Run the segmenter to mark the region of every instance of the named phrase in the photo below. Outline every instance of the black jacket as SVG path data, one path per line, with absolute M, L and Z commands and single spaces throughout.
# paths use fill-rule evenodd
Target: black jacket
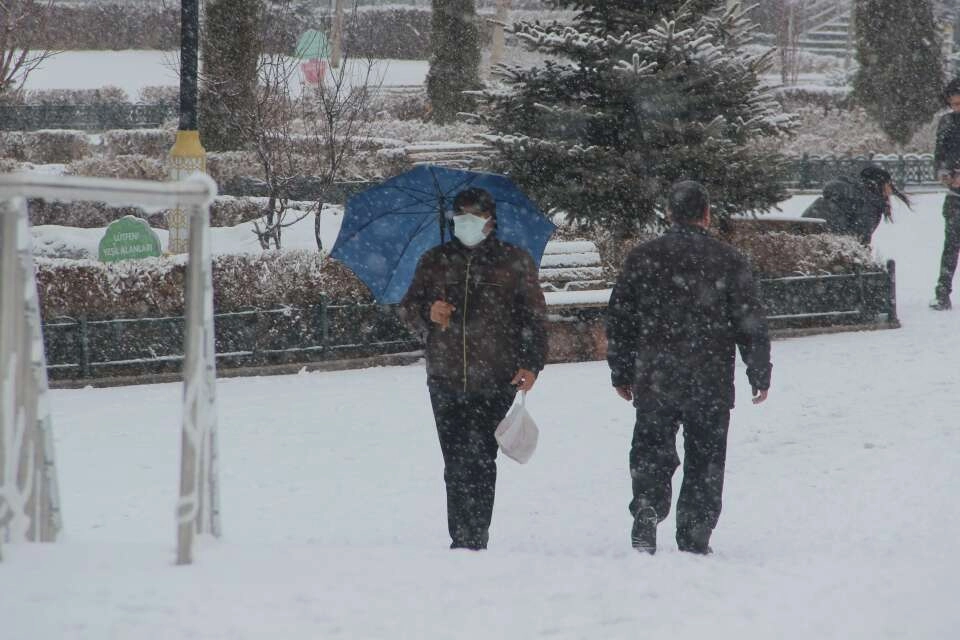
M 936 144 L 934 154 L 935 171 L 938 177 L 960 170 L 960 114 L 953 112 L 942 115 L 939 121 L 936 133 Z
M 628 256 L 610 297 L 607 321 L 608 359 L 614 387 L 633 385 L 635 407 L 641 410 L 652 410 L 662 406 L 718 406 L 732 408 L 734 404 L 735 347 L 739 347 L 751 386 L 762 391 L 769 388 L 771 371 L 770 346 L 764 313 L 758 299 L 750 266 L 746 258 L 729 245 L 713 238 L 700 228 L 677 224 L 662 236 L 637 246 Z
M 399 307 L 401 317 L 408 326 L 425 339 L 428 384 L 434 388 L 465 392 L 490 391 L 507 387 L 520 367 L 538 374 L 544 368 L 547 347 L 545 299 L 539 284 L 538 270 L 531 256 L 525 251 L 491 235 L 472 250 L 455 239 L 430 250 L 421 257 L 412 283 Z M 444 300 L 455 306 L 449 326 L 445 331 L 430 320 L 430 308 L 436 300 Z
M 859 178 L 841 176 L 826 183 L 823 189 L 823 195 L 819 197 L 803 212 L 802 217 L 825 219 L 828 230 L 832 233 L 855 236 L 862 244 L 869 245 L 873 234 L 887 210 L 888 202 L 877 190 L 864 184 Z

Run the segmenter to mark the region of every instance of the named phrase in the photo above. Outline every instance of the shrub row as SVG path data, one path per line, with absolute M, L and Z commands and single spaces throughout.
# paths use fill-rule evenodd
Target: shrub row
M 35 199 L 28 202 L 29 219 L 31 226 L 46 225 L 57 225 L 78 228 L 101 228 L 126 215 L 131 215 L 145 219 L 154 228 L 167 229 L 166 211 L 157 211 L 147 212 L 137 207 L 116 207 L 93 201 L 74 201 L 66 202 Z M 228 196 L 219 196 L 212 202 L 210 210 L 211 226 L 218 227 L 233 226 L 257 218 L 260 214 L 260 204 L 256 201 Z
M 184 256 L 109 263 L 84 260 L 37 258 L 36 265 L 42 310 L 45 318 L 85 315 L 92 318 L 139 317 L 161 314 L 183 314 Z M 217 255 L 214 259 L 214 304 L 218 313 L 249 308 L 271 308 L 284 305 L 318 304 L 321 294 L 340 303 L 371 301 L 368 290 L 350 271 L 319 253 L 311 251 L 271 251 L 258 254 Z M 802 274 L 850 273 L 856 270 L 876 268 L 869 251 L 851 238 L 820 234 L 802 236 L 781 232 L 737 234 L 731 241 L 750 257 L 756 270 L 767 277 Z
M 51 8 L 51 16 L 34 43 L 35 47 L 56 50 L 148 49 L 173 50 L 179 48 L 179 7 L 95 3 L 73 6 L 57 3 Z M 406 59 L 426 59 L 430 52 L 431 12 L 425 8 L 389 6 L 347 12 L 344 21 L 344 49 L 350 55 L 356 57 Z M 318 15 L 314 8 L 303 11 L 274 10 L 267 29 L 268 51 L 291 54 L 299 36 L 310 27 L 329 31 L 331 20 L 330 15 Z M 481 29 L 488 39 L 491 28 L 488 22 L 481 20 Z M 109 32 L 109 38 L 102 37 Z
M 115 158 L 121 156 L 142 155 L 160 159 L 165 158 L 173 145 L 176 133 L 171 129 L 137 129 L 108 131 L 98 137 L 89 135 L 81 130 L 65 130 L 13 131 L 0 132 L 0 156 L 17 161 L 38 164 L 61 164 L 94 159 L 96 153 L 108 158 Z
M 39 258 L 35 261 L 42 316 L 47 320 L 61 316 L 76 317 L 84 315 L 90 318 L 147 317 L 159 315 L 183 315 L 186 258 L 179 256 L 105 263 L 95 261 Z M 317 304 L 323 295 L 339 302 L 364 302 L 370 300 L 369 292 L 353 274 L 337 263 L 316 252 L 302 251 L 272 252 L 256 254 L 216 255 L 213 261 L 214 303 L 216 313 L 255 308 L 264 309 L 287 305 L 295 306 Z
M 0 105 L 24 105 L 28 106 L 59 105 L 73 106 L 78 105 L 100 105 L 125 104 L 130 102 L 130 96 L 120 87 L 109 85 L 92 89 L 43 89 L 4 93 L 0 98 Z M 170 85 L 144 86 L 138 91 L 137 104 L 154 104 L 177 105 L 179 100 L 179 87 Z

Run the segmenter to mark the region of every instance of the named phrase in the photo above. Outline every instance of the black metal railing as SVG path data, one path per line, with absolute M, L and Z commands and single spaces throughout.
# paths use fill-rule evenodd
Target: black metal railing
M 252 309 L 214 315 L 215 343 L 218 367 L 256 366 L 360 357 L 416 350 L 420 345 L 400 323 L 394 306 L 367 304 L 330 304 L 323 300 L 317 305 L 260 310 Z M 52 379 L 105 377 L 123 375 L 146 375 L 180 370 L 182 364 L 185 321 L 181 315 L 143 318 L 99 319 L 57 317 L 44 324 L 44 338 L 49 374 Z
M 418 350 L 423 346 L 400 322 L 395 305 L 357 304 L 332 304 L 323 299 L 320 304 L 302 307 L 287 307 L 214 314 L 217 367 L 228 368 L 336 360 L 402 353 Z M 50 379 L 88 379 L 116 376 L 139 376 L 180 371 L 183 358 L 184 317 L 177 316 L 113 319 L 53 318 L 44 325 L 44 338 Z M 760 279 L 759 286 L 771 329 L 796 329 L 848 325 L 896 326 L 895 265 L 891 260 L 885 269 L 840 275 L 806 275 Z M 559 321 L 600 321 L 605 313 L 605 304 L 583 306 L 569 305 L 550 310 Z
M 851 156 L 816 155 L 804 154 L 802 156 L 790 158 L 788 162 L 788 170 L 787 187 L 799 189 L 812 189 L 821 187 L 828 181 L 840 175 L 855 175 L 864 167 L 870 165 L 878 165 L 889 171 L 898 187 L 938 184 L 932 154 L 875 154 Z

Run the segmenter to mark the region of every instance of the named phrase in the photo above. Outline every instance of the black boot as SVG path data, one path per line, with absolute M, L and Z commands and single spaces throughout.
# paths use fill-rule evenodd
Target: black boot
M 635 514 L 631 534 L 632 547 L 638 551 L 646 552 L 652 555 L 656 552 L 656 538 L 658 519 L 656 512 L 652 507 L 640 507 Z
M 707 555 L 712 553 L 712 549 L 709 545 L 709 541 L 712 531 L 703 527 L 690 527 L 692 528 L 678 529 L 676 537 L 679 551 L 703 555 Z

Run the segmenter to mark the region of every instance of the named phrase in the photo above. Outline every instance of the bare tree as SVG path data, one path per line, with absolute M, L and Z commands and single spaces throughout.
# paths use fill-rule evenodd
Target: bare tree
M 804 0 L 779 0 L 779 10 L 776 36 L 781 65 L 781 79 L 784 84 L 796 84 L 799 73 L 799 40 L 804 20 Z
M 49 19 L 54 0 L 39 1 L 35 0 L 1 0 L 0 5 L 0 96 L 8 95 L 19 90 L 31 72 L 57 52 L 38 46 L 40 38 Z
M 278 52 L 267 52 L 259 57 L 256 98 L 251 109 L 230 113 L 231 123 L 248 141 L 246 148 L 253 151 L 264 175 L 268 197 L 260 219 L 255 222 L 253 231 L 264 249 L 281 247 L 283 229 L 296 223 L 312 213 L 316 215 L 315 232 L 318 249 L 323 250 L 320 234 L 323 195 L 336 181 L 344 176 L 345 169 L 370 125 L 368 118 L 374 87 L 375 62 L 352 60 L 347 50 L 338 67 L 323 75 L 318 86 L 299 82 L 299 60 Z M 306 186 L 321 194 L 308 210 L 291 217 L 290 200 Z M 263 21 L 265 28 L 284 21 Z M 261 33 L 265 42 L 269 33 Z M 352 18 L 357 17 L 355 5 Z
M 369 133 L 370 123 L 367 117 L 373 94 L 379 89 L 382 79 L 375 76 L 375 63 L 370 60 L 352 60 L 348 52 L 342 58 L 341 62 L 305 101 L 304 123 L 307 127 L 307 133 L 315 142 L 319 161 L 318 174 L 325 189 L 329 189 L 341 175 L 349 157 L 358 151 L 358 142 Z M 318 248 L 322 252 L 320 201 L 315 221 L 315 236 Z M 357 14 L 355 4 L 353 18 Z

